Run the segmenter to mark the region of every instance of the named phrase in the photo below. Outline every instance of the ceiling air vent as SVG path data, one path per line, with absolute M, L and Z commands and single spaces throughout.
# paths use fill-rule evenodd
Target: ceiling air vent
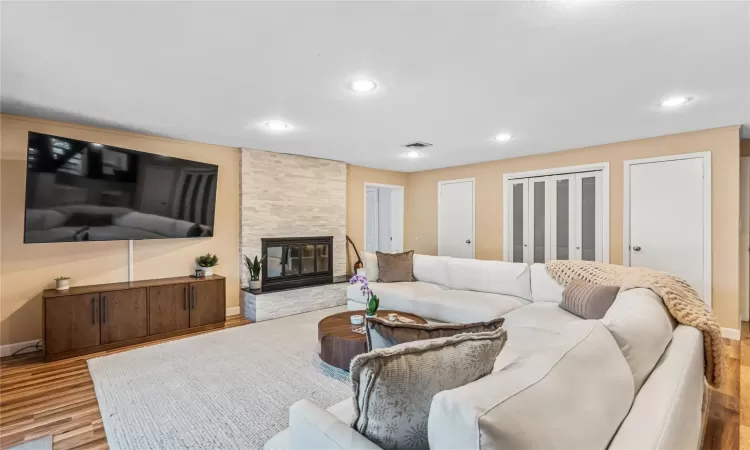
M 402 147 L 404 147 L 412 149 L 423 149 L 432 146 L 432 144 L 424 142 L 419 141 L 415 141 L 417 142 L 414 142 L 402 145 Z

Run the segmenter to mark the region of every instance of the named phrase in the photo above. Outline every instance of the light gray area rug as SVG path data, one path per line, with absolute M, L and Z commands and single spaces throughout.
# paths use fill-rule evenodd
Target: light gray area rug
M 288 426 L 288 408 L 299 399 L 307 399 L 321 407 L 326 408 L 353 395 L 346 372 L 330 366 L 320 360 L 317 354 L 317 323 L 326 316 L 347 309 L 337 307 L 214 332 L 88 360 L 88 366 L 93 380 L 109 446 L 112 450 L 183 449 L 246 449 L 261 448 L 266 441 Z

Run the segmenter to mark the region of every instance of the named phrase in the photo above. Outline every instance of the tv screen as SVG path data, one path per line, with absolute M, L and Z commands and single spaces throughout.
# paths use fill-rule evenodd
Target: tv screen
M 32 243 L 210 237 L 213 233 L 218 166 L 62 137 L 30 132 L 28 140 L 24 243 Z

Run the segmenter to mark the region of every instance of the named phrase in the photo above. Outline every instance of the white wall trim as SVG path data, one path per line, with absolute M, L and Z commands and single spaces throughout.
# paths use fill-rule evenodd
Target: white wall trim
M 403 185 L 394 185 L 370 182 L 364 182 L 363 202 L 364 208 L 364 214 L 363 245 L 362 251 L 365 252 L 367 248 L 367 187 L 388 188 L 400 191 L 401 198 L 404 199 L 405 194 Z M 395 234 L 393 230 L 397 227 L 401 230 L 399 234 L 401 242 L 398 248 L 404 250 L 404 209 L 405 201 L 400 201 L 400 211 L 395 211 L 396 206 L 393 201 L 391 204 L 392 209 L 391 214 L 391 222 L 392 228 L 391 235 Z
M 4 357 L 9 356 L 16 352 L 25 347 L 33 346 L 42 339 L 37 339 L 29 341 L 8 344 L 0 346 L 0 357 Z M 18 353 L 20 354 L 32 352 L 38 350 L 32 347 Z
M 506 261 L 511 261 L 510 254 L 511 243 L 510 242 L 511 237 L 507 231 L 509 228 L 509 219 L 510 215 L 509 206 L 509 195 L 508 182 L 516 179 L 571 174 L 585 172 L 602 171 L 602 180 L 601 184 L 602 190 L 602 262 L 606 263 L 610 263 L 610 166 L 609 161 L 582 165 L 543 169 L 531 171 L 508 173 L 503 174 L 503 234 L 502 238 L 503 242 L 503 259 Z
M 721 332 L 722 337 L 727 339 L 734 340 L 740 340 L 741 338 L 741 334 L 740 330 L 736 329 L 728 328 L 723 328 L 722 327 Z
M 712 306 L 712 200 L 711 177 L 711 151 L 689 153 L 624 161 L 623 207 L 623 266 L 630 266 L 630 203 L 630 171 L 632 165 L 699 158 L 703 158 L 703 178 L 704 206 L 703 217 L 704 221 L 703 228 L 704 233 L 703 237 L 704 249 L 703 271 L 704 281 L 703 297 L 705 304 Z
M 438 255 L 441 255 L 440 246 L 440 236 L 441 232 L 440 227 L 441 190 L 443 185 L 450 184 L 468 182 L 472 182 L 472 235 L 471 239 L 472 243 L 472 259 L 476 258 L 476 182 L 474 177 L 468 178 L 450 180 L 438 181 L 438 187 L 437 191 L 438 199 L 438 242 Z
M 236 307 L 227 307 L 226 310 L 226 315 L 227 317 L 240 314 L 240 307 L 238 306 L 234 306 Z

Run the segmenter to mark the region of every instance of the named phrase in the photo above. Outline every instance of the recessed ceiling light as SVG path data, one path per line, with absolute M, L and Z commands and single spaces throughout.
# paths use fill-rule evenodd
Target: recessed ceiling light
M 511 140 L 512 139 L 512 135 L 508 133 L 502 133 L 495 136 L 494 139 L 499 142 L 506 142 Z
M 685 96 L 674 96 L 663 99 L 661 102 L 661 107 L 669 109 L 673 108 L 677 108 L 685 105 L 693 101 L 693 97 Z
M 423 156 L 423 153 L 416 151 L 412 150 L 403 154 L 404 157 L 411 159 L 415 159 L 419 158 Z
M 274 131 L 282 131 L 290 129 L 291 127 L 290 125 L 280 121 L 267 121 L 269 122 L 265 122 L 264 126 L 268 129 Z
M 351 87 L 353 91 L 360 93 L 370 92 L 375 90 L 377 88 L 377 84 L 374 81 L 366 79 L 359 79 L 352 82 Z

